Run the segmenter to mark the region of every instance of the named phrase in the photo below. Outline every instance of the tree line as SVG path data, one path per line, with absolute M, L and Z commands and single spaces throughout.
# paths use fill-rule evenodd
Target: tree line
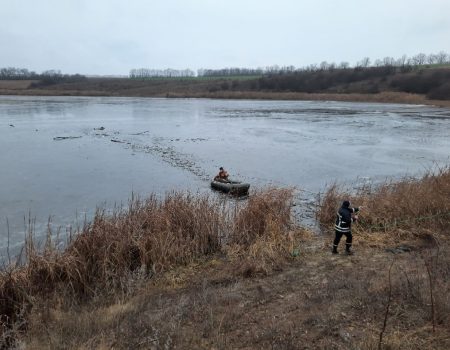
M 381 91 L 396 91 L 423 94 L 432 99 L 450 100 L 450 71 L 446 65 L 450 65 L 450 55 L 442 51 L 436 54 L 427 55 L 422 53 L 409 57 L 404 55 L 399 58 L 385 57 L 372 62 L 369 57 L 365 57 L 352 66 L 347 61 L 337 64 L 324 61 L 319 64 L 314 64 L 299 68 L 291 66 L 284 67 L 272 66 L 253 70 L 245 69 L 231 68 L 216 70 L 203 70 L 199 76 L 222 77 L 231 77 L 230 83 L 225 80 L 218 85 L 211 88 L 211 92 L 222 90 L 247 91 L 245 90 L 262 91 L 291 92 L 322 93 L 377 93 Z M 236 76 L 253 74 L 255 79 L 247 80 L 231 79 Z
M 450 55 L 443 51 L 430 54 L 420 53 L 409 57 L 403 54 L 400 58 L 395 58 L 388 56 L 381 59 L 377 59 L 372 62 L 369 57 L 365 57 L 357 62 L 353 66 L 348 62 L 344 61 L 339 63 L 323 61 L 317 64 L 312 64 L 301 67 L 296 67 L 292 65 L 284 66 L 273 65 L 264 67 L 253 68 L 235 67 L 229 67 L 217 69 L 200 68 L 195 72 L 189 69 L 182 70 L 170 69 L 151 69 L 147 68 L 131 69 L 129 77 L 133 79 L 141 79 L 159 77 L 169 78 L 173 77 L 177 78 L 182 77 L 212 77 L 255 76 L 263 76 L 277 74 L 289 74 L 297 72 L 312 72 L 367 68 L 372 67 L 387 67 L 390 72 L 397 69 L 403 72 L 410 71 L 418 67 L 426 65 L 439 65 L 450 64 Z
M 378 93 L 382 91 L 395 91 L 422 94 L 431 99 L 450 100 L 450 70 L 444 66 L 439 66 L 450 64 L 448 57 L 444 59 L 444 54 L 440 60 L 432 64 L 420 57 L 399 60 L 387 59 L 383 60 L 383 64 L 377 64 L 371 65 L 369 59 L 364 59 L 352 68 L 346 65 L 338 67 L 323 63 L 317 67 L 289 72 L 281 72 L 274 74 L 266 74 L 254 80 L 244 81 L 235 80 L 223 89 L 288 92 L 321 93 Z M 424 69 L 428 66 L 434 69 Z
M 3 80 L 28 80 L 37 79 L 39 75 L 36 72 L 23 68 L 7 67 L 5 68 L 0 68 L 0 79 Z
M 86 77 L 82 75 L 78 74 L 71 75 L 69 74 L 64 74 L 59 70 L 46 70 L 41 73 L 37 73 L 24 68 L 6 67 L 8 68 L 0 68 L 0 80 L 37 80 L 40 82 L 33 85 L 42 85 L 55 83 L 60 82 L 71 82 L 80 81 L 86 79 Z
M 165 70 L 157 69 L 140 68 L 138 69 L 131 69 L 129 75 L 130 79 L 134 79 L 157 78 L 155 77 L 172 78 L 194 77 L 195 75 L 194 71 L 187 69 L 182 70 L 170 69 L 163 69 Z
M 377 59 L 372 62 L 369 57 L 365 57 L 352 66 L 349 62 L 344 61 L 339 63 L 323 61 L 318 64 L 311 64 L 303 67 L 287 66 L 281 66 L 275 65 L 253 69 L 249 68 L 240 68 L 200 69 L 196 72 L 198 76 L 214 77 L 233 76 L 255 76 L 279 74 L 288 74 L 298 72 L 307 72 L 330 71 L 338 69 L 342 70 L 349 69 L 358 69 L 372 67 L 379 67 L 398 68 L 403 72 L 411 71 L 415 68 L 426 65 L 439 65 L 450 64 L 450 55 L 443 51 L 433 54 L 428 54 L 420 53 L 410 57 L 403 55 L 397 59 L 388 56 L 381 59 Z
M 176 70 L 178 69 L 153 69 L 145 68 L 131 69 L 129 73 L 129 78 L 134 79 L 141 79 L 159 77 L 168 78 L 197 77 L 221 77 L 244 76 L 264 76 L 278 74 L 290 74 L 298 72 L 314 72 L 353 69 L 359 69 L 372 67 L 379 68 L 388 68 L 383 71 L 396 71 L 407 72 L 419 67 L 429 65 L 441 65 L 450 64 L 450 55 L 443 51 L 431 54 L 419 53 L 410 57 L 403 55 L 397 59 L 388 56 L 381 59 L 377 59 L 372 62 L 369 57 L 365 57 L 357 62 L 353 66 L 348 62 L 344 61 L 339 63 L 323 61 L 318 64 L 312 64 L 302 67 L 273 65 L 264 67 L 252 68 L 228 67 L 230 68 L 213 69 L 199 68 L 196 73 L 190 69 Z M 72 79 L 81 79 L 86 77 L 78 74 L 72 75 L 64 74 L 59 70 L 47 70 L 40 73 L 23 68 L 6 67 L 0 69 L 0 80 L 45 80 L 48 82 L 54 82 Z

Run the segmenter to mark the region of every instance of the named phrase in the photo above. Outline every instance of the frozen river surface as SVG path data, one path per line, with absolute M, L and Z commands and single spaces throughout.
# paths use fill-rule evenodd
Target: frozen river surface
M 323 190 L 327 184 L 336 181 L 348 184 L 409 175 L 418 175 L 436 164 L 449 164 L 450 146 L 450 110 L 425 106 L 327 102 L 249 101 L 230 100 L 56 97 L 0 97 L 0 253 L 4 253 L 9 233 L 10 247 L 14 250 L 24 241 L 24 218 L 35 218 L 37 234 L 43 234 L 50 216 L 53 225 L 65 227 L 90 217 L 97 206 L 111 208 L 116 203 L 126 203 L 132 192 L 144 196 L 152 192 L 161 193 L 172 190 L 209 191 L 209 180 L 223 165 L 234 177 L 251 183 L 253 187 L 266 185 L 295 186 L 311 194 Z

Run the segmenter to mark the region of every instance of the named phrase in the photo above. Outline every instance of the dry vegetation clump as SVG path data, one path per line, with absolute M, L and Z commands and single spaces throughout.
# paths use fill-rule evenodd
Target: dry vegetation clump
M 329 188 L 321 200 L 317 216 L 320 223 L 331 227 L 334 222 L 337 210 L 344 199 L 348 199 L 356 206 L 363 206 L 358 223 L 355 227 L 355 232 L 364 233 L 386 232 L 399 238 L 411 238 L 415 236 L 430 237 L 439 232 L 448 238 L 448 228 L 450 224 L 450 168 L 445 168 L 431 171 L 420 179 L 404 179 L 398 182 L 389 182 L 376 186 L 363 188 L 352 194 L 348 191 L 344 191 L 334 185 Z
M 185 264 L 201 256 L 214 253 L 220 250 L 221 229 L 223 225 L 222 204 L 208 197 L 199 197 L 189 194 L 171 193 L 163 200 L 159 200 L 154 194 L 144 201 L 134 198 L 126 209 L 116 210 L 110 217 L 103 211 L 97 211 L 93 221 L 85 226 L 68 244 L 64 251 L 57 250 L 50 241 L 41 252 L 35 248 L 32 239 L 28 243 L 26 253 L 28 263 L 23 267 L 30 282 L 32 292 L 45 294 L 53 291 L 62 283 L 78 296 L 89 296 L 99 289 L 119 287 L 123 276 L 138 269 L 143 270 L 150 275 L 181 264 Z
M 292 204 L 292 190 L 286 189 L 268 189 L 268 190 L 256 193 L 256 195 L 250 197 L 244 207 L 236 214 L 236 218 L 233 220 L 234 224 L 232 234 L 230 238 L 230 242 L 248 247 L 258 239 L 270 232 L 272 227 L 280 230 L 285 231 L 289 228 L 291 222 L 290 211 Z
M 136 272 L 149 277 L 160 272 L 227 250 L 226 246 L 232 246 L 239 256 L 250 256 L 275 260 L 281 254 L 288 256 L 285 243 L 289 242 L 290 206 L 292 198 L 292 191 L 272 189 L 255 193 L 247 201 L 236 202 L 235 206 L 227 204 L 222 199 L 184 193 L 168 193 L 163 200 L 154 195 L 145 200 L 132 199 L 126 209 L 119 209 L 109 216 L 103 211 L 97 211 L 94 219 L 69 241 L 66 248 L 62 251 L 56 248 L 49 238 L 43 249 L 37 249 L 32 240 L 27 241 L 25 265 L 0 274 L 1 321 L 4 331 L 12 329 L 22 309 L 31 307 L 33 297 L 49 298 L 58 295 L 70 296 L 70 303 L 74 303 L 100 295 L 112 294 L 127 287 L 127 277 Z
M 17 271 L 11 267 L 6 270 L 0 272 L 0 348 L 7 348 L 14 344 L 14 341 L 16 333 L 24 331 L 27 326 L 27 317 L 31 308 L 32 301 L 28 291 L 29 289 L 29 282 L 26 275 L 24 275 L 24 271 Z
M 231 265 L 238 274 L 249 277 L 259 273 L 266 274 L 273 270 L 279 270 L 288 257 L 292 255 L 294 241 L 303 231 L 291 227 L 290 209 L 292 205 L 292 199 L 293 193 L 291 189 L 268 189 L 250 198 L 243 209 L 236 215 L 231 235 L 226 248 L 228 256 L 236 263 Z

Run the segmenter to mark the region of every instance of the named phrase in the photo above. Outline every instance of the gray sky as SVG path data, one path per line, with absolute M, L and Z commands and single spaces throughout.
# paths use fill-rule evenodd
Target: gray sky
M 323 61 L 334 62 L 348 61 L 353 64 L 365 56 L 375 59 L 387 56 L 399 57 L 403 54 L 434 53 L 443 50 L 450 53 L 450 0 L 444 0 L 222 0 L 0 0 L 0 67 L 12 66 L 31 69 L 39 72 L 49 69 L 59 69 L 65 73 L 100 74 L 127 74 L 131 68 L 183 68 L 262 67 L 273 64 L 302 66 Z

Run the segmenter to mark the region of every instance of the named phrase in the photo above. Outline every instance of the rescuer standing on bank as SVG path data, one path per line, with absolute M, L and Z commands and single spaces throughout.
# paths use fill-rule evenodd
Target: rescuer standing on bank
M 353 255 L 353 251 L 351 250 L 352 242 L 351 224 L 358 219 L 357 213 L 361 209 L 357 207 L 354 208 L 350 207 L 350 202 L 347 200 L 345 200 L 339 210 L 338 209 L 335 225 L 335 240 L 334 238 L 332 253 L 334 254 L 338 254 L 337 248 L 342 236 L 345 235 L 346 237 L 346 255 Z

